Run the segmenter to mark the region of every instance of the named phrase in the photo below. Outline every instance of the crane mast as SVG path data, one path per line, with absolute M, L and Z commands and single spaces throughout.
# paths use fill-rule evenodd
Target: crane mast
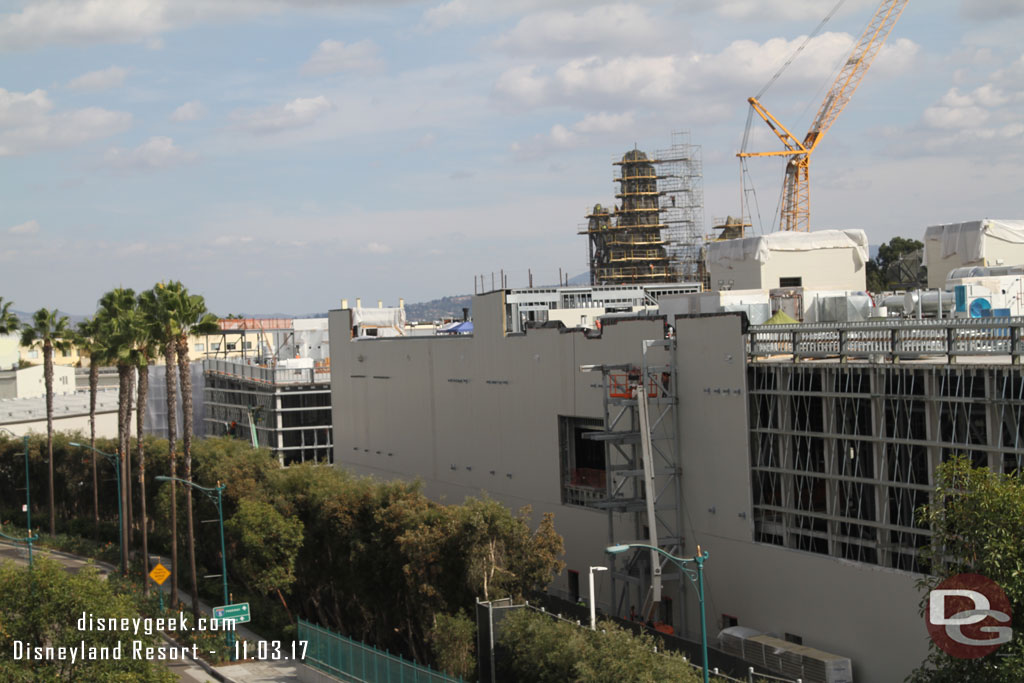
M 809 193 L 809 166 L 812 153 L 848 103 L 890 34 L 909 0 L 883 0 L 847 59 L 824 99 L 810 128 L 801 142 L 754 97 L 748 99 L 752 110 L 758 114 L 779 138 L 786 149 L 780 151 L 751 153 L 741 151 L 737 156 L 742 158 L 751 157 L 788 156 L 783 189 L 780 229 L 791 231 L 809 231 L 810 202 Z

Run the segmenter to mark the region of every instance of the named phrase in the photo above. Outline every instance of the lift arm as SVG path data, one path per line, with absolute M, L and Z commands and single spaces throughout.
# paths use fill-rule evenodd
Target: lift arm
M 848 103 L 893 29 L 909 0 L 883 0 L 875 14 L 853 49 L 822 103 L 810 129 L 801 144 L 755 97 L 748 100 L 752 108 L 771 128 L 784 144 L 786 150 L 757 153 L 739 152 L 738 157 L 789 156 L 784 183 L 781 214 L 781 230 L 809 231 L 809 170 L 810 156 Z

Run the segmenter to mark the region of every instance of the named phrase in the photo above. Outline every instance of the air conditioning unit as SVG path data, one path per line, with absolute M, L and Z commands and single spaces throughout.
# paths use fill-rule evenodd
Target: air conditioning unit
M 993 305 L 993 294 L 988 288 L 977 285 L 962 285 L 954 285 L 955 317 L 964 318 L 978 318 L 990 316 Z
M 850 659 L 793 643 L 763 634 L 753 629 L 737 626 L 723 629 L 718 637 L 721 648 L 726 652 L 754 665 L 809 683 L 853 683 L 852 664 Z

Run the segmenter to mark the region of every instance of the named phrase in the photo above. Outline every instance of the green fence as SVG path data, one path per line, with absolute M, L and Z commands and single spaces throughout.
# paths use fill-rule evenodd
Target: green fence
M 462 679 L 453 677 L 380 650 L 374 647 L 335 633 L 329 630 L 299 619 L 298 624 L 298 639 L 307 641 L 305 664 L 342 680 L 370 683 L 461 683 Z

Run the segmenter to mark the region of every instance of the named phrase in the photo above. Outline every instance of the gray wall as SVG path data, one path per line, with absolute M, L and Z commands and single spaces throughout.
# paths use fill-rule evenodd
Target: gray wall
M 454 503 L 484 491 L 513 508 L 530 504 L 535 516 L 554 511 L 556 528 L 565 539 L 567 568 L 581 572 L 581 592 L 585 594 L 587 566 L 607 564 L 603 549 L 610 542 L 607 513 L 561 504 L 557 416 L 602 417 L 600 375 L 578 371 L 583 364 L 640 363 L 642 340 L 663 337 L 662 319 L 626 321 L 605 325 L 600 339 L 588 339 L 581 333 L 536 328 L 523 335 L 504 336 L 503 293 L 499 291 L 474 298 L 475 335 L 450 338 L 403 338 L 351 341 L 349 311 L 330 312 L 335 463 L 343 467 L 385 478 L 422 478 L 427 495 Z M 753 542 L 744 340 L 739 315 L 676 319 L 679 407 L 677 411 L 687 555 L 699 544 L 712 554 L 706 565 L 708 629 L 713 640 L 722 613 L 738 617 L 739 624 L 782 635 L 787 632 L 802 636 L 805 645 L 852 658 L 858 681 L 900 681 L 926 654 L 924 625 L 918 617 L 914 575 Z M 666 582 L 666 594 L 687 608 L 687 636 L 700 635 L 693 588 Z M 619 541 L 634 539 L 633 516 L 617 515 L 613 535 Z M 609 608 L 608 580 L 600 575 L 601 607 Z M 568 582 L 564 573 L 552 587 L 564 595 Z

